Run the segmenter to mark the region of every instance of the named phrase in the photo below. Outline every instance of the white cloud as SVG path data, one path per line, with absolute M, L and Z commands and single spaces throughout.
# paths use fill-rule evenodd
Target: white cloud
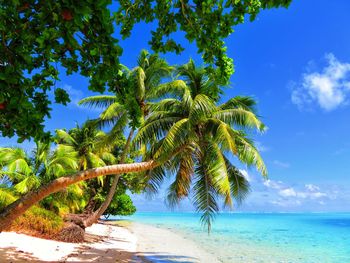
M 283 196 L 284 197 L 293 197 L 297 196 L 297 192 L 292 188 L 287 188 L 279 191 L 279 195 Z
M 251 176 L 250 176 L 246 170 L 241 169 L 239 170 L 243 176 L 248 182 L 252 182 L 253 180 Z
M 292 187 L 280 188 L 280 189 L 277 194 L 283 197 L 294 197 L 300 199 L 311 199 L 313 200 L 327 197 L 327 195 L 325 192 L 321 192 L 319 187 L 315 185 L 311 184 L 306 184 L 303 189 L 297 190 Z
M 278 160 L 274 160 L 273 163 L 275 165 L 281 168 L 289 168 L 290 166 L 290 164 L 286 162 L 283 162 Z
M 266 187 L 274 189 L 282 189 L 283 187 L 283 185 L 281 181 L 275 181 L 268 179 L 269 180 L 265 180 L 263 183 Z
M 301 85 L 293 85 L 295 86 L 292 91 L 291 98 L 292 102 L 297 105 L 299 109 L 303 109 L 315 102 L 323 109 L 327 111 L 331 111 L 343 105 L 347 104 L 350 93 L 350 63 L 342 63 L 331 53 L 325 55 L 328 65 L 323 68 L 321 72 L 313 72 L 304 74 Z
M 303 203 L 299 200 L 293 199 L 288 200 L 282 199 L 277 199 L 279 200 L 274 200 L 270 202 L 272 204 L 280 207 L 287 208 L 293 207 L 295 206 L 299 206 Z
M 317 191 L 321 189 L 317 186 L 313 184 L 305 184 L 305 188 L 310 191 Z

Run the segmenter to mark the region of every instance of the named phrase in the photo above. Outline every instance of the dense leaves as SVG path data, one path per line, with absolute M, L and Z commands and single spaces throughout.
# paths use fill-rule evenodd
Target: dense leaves
M 16 133 L 21 140 L 31 137 L 42 138 L 47 138 L 48 134 L 43 132 L 43 121 L 45 116 L 50 116 L 50 102 L 48 95 L 52 88 L 57 88 L 54 92 L 55 101 L 64 104 L 70 100 L 66 91 L 55 86 L 59 73 L 56 67 L 59 65 L 65 67 L 67 75 L 77 71 L 82 75 L 90 78 L 90 89 L 96 91 L 103 91 L 110 76 L 117 74 L 119 65 L 119 57 L 123 51 L 117 44 L 117 40 L 111 35 L 114 31 L 111 14 L 107 6 L 111 3 L 107 0 L 95 1 L 41 1 L 37 0 L 19 1 L 14 0 L 8 1 L 2 0 L 0 12 L 0 36 L 1 40 L 0 51 L 0 101 L 3 105 L 0 114 L 0 130 L 3 136 L 12 136 Z
M 201 67 L 196 67 L 191 59 L 188 64 L 178 67 L 177 71 L 179 76 L 183 81 L 176 80 L 163 86 L 158 89 L 158 94 L 167 94 L 168 98 L 153 105 L 153 111 L 139 130 L 134 143 L 147 146 L 149 155 L 160 162 L 161 166 L 145 173 L 148 183 L 147 189 L 151 192 L 156 192 L 166 176 L 174 175 L 174 179 L 168 190 L 167 201 L 172 206 L 177 205 L 183 198 L 191 197 L 197 211 L 202 213 L 201 221 L 206 225 L 209 232 L 216 212 L 219 212 L 219 201 L 223 201 L 225 206 L 231 206 L 234 198 L 239 205 L 249 192 L 249 183 L 231 161 L 234 156 L 241 162 L 250 166 L 255 166 L 265 177 L 267 173 L 266 167 L 253 143 L 248 136 L 253 131 L 263 132 L 265 127 L 256 114 L 254 99 L 247 97 L 235 97 L 223 104 L 218 104 L 221 92 L 220 84 L 208 73 Z
M 50 136 L 44 129 L 44 117 L 50 117 L 52 99 L 48 96 L 52 93 L 55 102 L 65 104 L 69 101 L 69 96 L 65 90 L 55 85 L 59 75 L 58 66 L 64 67 L 66 74 L 78 73 L 89 78 L 90 82 L 89 89 L 102 92 L 120 71 L 119 58 L 123 50 L 114 36 L 115 28 L 119 29 L 121 38 L 127 38 L 136 24 L 141 22 L 154 23 L 155 29 L 151 32 L 150 43 L 155 52 L 181 51 L 185 48 L 177 42 L 173 33 L 183 31 L 188 41 L 195 42 L 209 72 L 216 78 L 226 82 L 233 71 L 232 59 L 227 56 L 224 39 L 233 32 L 233 27 L 244 22 L 246 15 L 252 21 L 262 9 L 288 6 L 291 0 L 248 0 L 220 1 L 216 0 L 200 1 L 176 0 L 178 1 L 124 0 L 114 2 L 110 0 L 93 0 L 79 1 L 65 0 L 53 1 L 31 0 L 1 0 L 0 22 L 0 135 L 11 137 L 17 133 L 20 141 L 33 137 L 37 139 L 46 139 Z M 108 7 L 115 3 L 117 11 L 113 15 Z

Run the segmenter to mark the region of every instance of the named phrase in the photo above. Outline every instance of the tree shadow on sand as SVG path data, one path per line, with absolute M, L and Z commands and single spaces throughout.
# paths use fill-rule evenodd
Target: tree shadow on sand
M 36 258 L 33 254 L 18 250 L 16 247 L 8 247 L 6 248 L 0 248 L 1 263 L 22 262 L 35 262 L 39 263 L 58 262 L 82 263 L 89 262 L 114 263 L 139 263 L 143 262 L 148 263 L 148 262 L 171 263 L 179 262 L 184 263 L 190 263 L 197 262 L 199 261 L 195 258 L 185 256 L 168 254 L 153 252 L 130 252 L 122 250 L 110 249 L 99 249 L 91 247 L 87 247 L 86 250 L 70 253 L 65 259 L 58 261 L 44 261 Z

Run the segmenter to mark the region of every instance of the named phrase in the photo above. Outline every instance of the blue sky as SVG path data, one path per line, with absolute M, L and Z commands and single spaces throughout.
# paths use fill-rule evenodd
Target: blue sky
M 350 1 L 345 0 L 329 1 L 325 0 L 313 1 L 294 1 L 288 9 L 264 10 L 253 23 L 248 22 L 237 27 L 232 35 L 227 39 L 228 53 L 235 61 L 235 74 L 231 77 L 232 88 L 225 91 L 224 100 L 236 95 L 249 95 L 257 98 L 259 112 L 269 129 L 265 134 L 256 136 L 256 140 L 269 170 L 269 178 L 266 182 L 253 170 L 240 166 L 251 182 L 252 192 L 244 204 L 237 210 L 248 211 L 350 211 L 350 194 L 349 171 L 350 141 L 348 140 L 350 132 L 350 36 L 348 28 L 350 21 Z M 65 88 L 71 94 L 72 102 L 68 107 L 53 105 L 52 118 L 46 121 L 47 128 L 51 130 L 64 127 L 69 128 L 74 126 L 98 115 L 98 111 L 90 111 L 77 106 L 76 101 L 93 93 L 87 90 L 87 80 L 77 75 L 67 77 L 62 71 L 61 82 L 56 86 Z M 132 67 L 141 48 L 148 48 L 147 42 L 150 37 L 149 30 L 152 25 L 137 25 L 132 38 L 121 42 L 124 49 L 122 62 L 128 66 Z M 172 64 L 186 63 L 190 57 L 198 62 L 202 61 L 196 53 L 196 47 L 183 40 L 182 34 L 178 33 L 179 40 L 186 45 L 186 50 L 179 56 L 170 53 L 164 56 Z M 164 188 L 154 200 L 146 200 L 144 196 L 133 196 L 135 203 L 140 211 L 154 211 L 165 210 L 163 199 Z M 0 145 L 13 145 L 16 141 L 0 137 Z M 189 210 L 193 208 L 185 201 L 180 210 Z M 32 143 L 26 141 L 22 146 L 28 149 L 32 148 Z

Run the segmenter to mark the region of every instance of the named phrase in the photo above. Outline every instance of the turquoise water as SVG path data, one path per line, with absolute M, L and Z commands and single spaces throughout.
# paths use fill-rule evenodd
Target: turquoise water
M 200 224 L 198 215 L 194 213 L 136 213 L 130 220 L 169 229 L 182 235 L 187 238 L 192 240 L 224 262 L 288 262 L 319 263 L 334 262 L 345 263 L 350 262 L 350 213 L 310 213 L 306 214 L 270 213 L 224 213 L 218 215 L 213 225 L 211 234 L 209 236 Z

